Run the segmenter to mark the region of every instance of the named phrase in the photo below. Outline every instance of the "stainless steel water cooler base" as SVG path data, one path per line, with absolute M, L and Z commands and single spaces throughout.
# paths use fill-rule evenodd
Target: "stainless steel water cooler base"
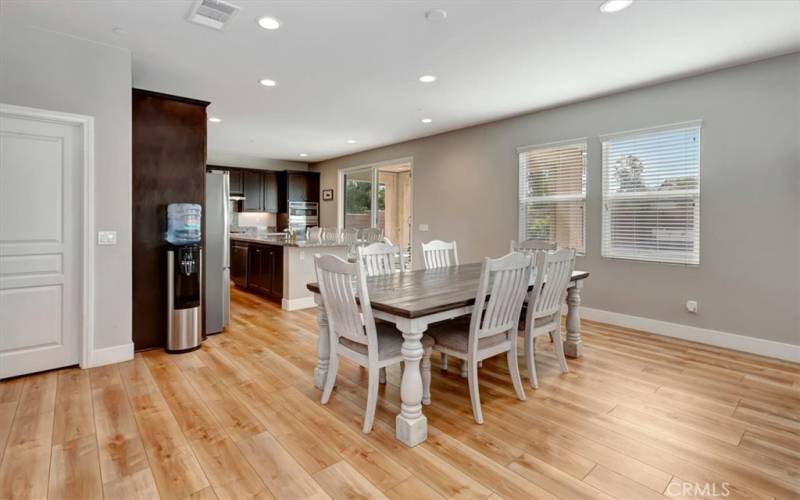
M 200 348 L 203 340 L 203 326 L 201 305 L 182 309 L 175 309 L 174 298 L 175 281 L 174 276 L 175 267 L 173 249 L 167 252 L 168 257 L 167 274 L 168 309 L 167 314 L 167 337 L 165 349 L 169 353 L 180 353 L 189 352 Z M 202 272 L 202 248 L 198 253 L 199 260 L 198 265 L 198 280 L 200 284 L 200 291 L 199 304 L 202 304 L 202 285 L 203 281 Z
M 179 353 L 192 351 L 200 348 L 202 340 L 202 317 L 199 305 L 193 308 L 172 310 L 168 318 L 168 331 L 167 342 L 165 350 L 170 353 Z

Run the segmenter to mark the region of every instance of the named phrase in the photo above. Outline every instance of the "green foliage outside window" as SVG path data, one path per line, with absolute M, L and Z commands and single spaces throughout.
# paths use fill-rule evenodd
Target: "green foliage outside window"
M 348 180 L 346 184 L 345 201 L 345 212 L 349 214 L 360 214 L 369 213 L 371 208 L 371 199 L 372 195 L 371 188 L 372 185 L 370 181 L 352 180 Z M 378 186 L 377 201 L 379 210 L 385 210 L 385 185 L 381 183 Z

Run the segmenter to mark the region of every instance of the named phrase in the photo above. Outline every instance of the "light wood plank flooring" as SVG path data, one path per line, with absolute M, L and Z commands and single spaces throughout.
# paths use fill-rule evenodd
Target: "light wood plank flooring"
M 503 357 L 485 362 L 480 372 L 480 388 L 486 424 L 479 426 L 472 421 L 466 381 L 455 372 L 441 373 L 434 358 L 433 405 L 424 409 L 430 425 L 428 442 L 410 450 L 393 439 L 394 420 L 399 406 L 399 368 L 393 367 L 382 391 L 374 430 L 369 436 L 360 433 L 367 373 L 344 360 L 330 404 L 321 407 L 312 380 L 317 330 L 314 310 L 287 313 L 260 298 L 233 290 L 232 325 L 227 333 L 210 338 L 199 352 L 172 356 L 159 351 L 137 354 L 134 361 L 84 371 L 72 368 L 0 382 L 0 498 L 351 498 L 601 498 L 654 499 L 668 496 L 800 499 L 800 366 L 591 322 L 584 322 L 585 358 L 569 361 L 571 373 L 561 375 L 547 339 L 540 339 L 538 361 L 541 387 L 522 402 L 515 399 Z

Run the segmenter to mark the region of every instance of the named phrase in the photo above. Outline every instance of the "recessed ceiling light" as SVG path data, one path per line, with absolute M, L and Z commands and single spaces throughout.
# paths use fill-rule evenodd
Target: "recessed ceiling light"
M 432 123 L 433 120 L 430 118 L 424 118 L 420 120 L 422 121 L 420 122 L 427 124 Z
M 308 157 L 308 154 L 306 153 L 300 153 L 299 156 L 302 157 Z
M 216 123 L 220 123 L 222 120 L 220 118 L 216 117 L 210 117 L 208 118 L 209 122 Z
M 346 142 L 349 144 L 354 144 L 358 142 L 354 139 L 348 139 Z
M 423 75 L 419 77 L 419 81 L 425 83 L 431 83 L 436 81 L 437 77 L 433 75 Z
M 275 18 L 266 16 L 268 17 L 262 17 L 257 20 L 257 22 L 263 29 L 270 30 L 275 30 L 279 29 L 281 25 L 280 21 Z
M 606 0 L 600 7 L 600 11 L 603 13 L 613 13 L 618 12 L 630 6 L 633 2 L 633 0 Z
M 435 22 L 439 22 L 444 20 L 447 16 L 447 12 L 442 9 L 432 9 L 425 12 L 425 16 L 428 21 Z
M 273 80 L 269 79 L 262 79 L 258 82 L 263 86 L 268 87 L 273 87 L 277 85 L 277 82 Z

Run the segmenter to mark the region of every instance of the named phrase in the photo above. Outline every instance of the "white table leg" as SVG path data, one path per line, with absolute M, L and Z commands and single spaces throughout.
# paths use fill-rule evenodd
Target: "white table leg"
M 397 322 L 397 327 L 403 334 L 404 341 L 401 350 L 405 367 L 403 371 L 400 389 L 401 397 L 401 412 L 396 418 L 396 438 L 409 447 L 416 446 L 427 439 L 427 419 L 422 413 L 423 383 L 420 368 L 420 362 L 424 353 L 421 341 L 422 335 L 427 326 L 423 323 L 411 319 Z
M 314 383 L 315 387 L 321 390 L 323 389 L 328 370 L 330 355 L 330 341 L 327 316 L 320 294 L 314 294 L 315 300 L 318 306 L 318 313 L 319 335 L 317 345 L 317 365 L 314 371 Z
M 568 308 L 566 322 L 567 333 L 564 345 L 565 356 L 573 358 L 577 358 L 582 356 L 582 349 L 583 345 L 581 337 L 581 324 L 579 312 L 580 303 L 581 303 L 580 291 L 583 286 L 583 280 L 574 281 L 567 291 L 567 302 Z

